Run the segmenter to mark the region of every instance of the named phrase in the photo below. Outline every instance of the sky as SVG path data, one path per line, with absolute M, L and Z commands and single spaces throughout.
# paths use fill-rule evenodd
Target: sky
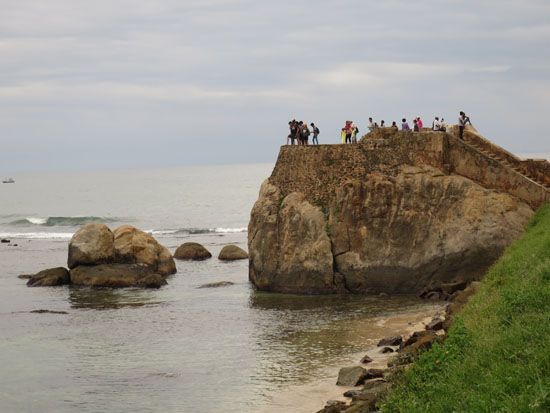
M 390 121 L 421 116 L 428 125 L 436 114 L 455 124 L 458 112 L 464 109 L 479 132 L 514 153 L 550 153 L 547 115 L 550 111 L 550 2 L 546 0 L 402 0 L 274 0 L 0 0 L 0 174 L 11 175 L 17 171 L 155 167 L 197 164 L 220 164 L 273 162 L 286 139 L 288 120 L 295 118 L 318 124 L 321 143 L 336 143 L 344 120 L 354 120 L 364 133 L 368 117 Z

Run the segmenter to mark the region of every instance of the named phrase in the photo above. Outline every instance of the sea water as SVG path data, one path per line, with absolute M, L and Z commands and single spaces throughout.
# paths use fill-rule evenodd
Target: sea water
M 426 304 L 412 297 L 316 296 L 310 297 L 259 293 L 248 283 L 248 261 L 222 262 L 215 258 L 224 245 L 232 243 L 246 249 L 248 219 L 262 181 L 268 177 L 273 165 L 262 164 L 117 171 L 36 173 L 17 176 L 14 184 L 0 186 L 0 238 L 10 238 L 11 245 L 0 243 L 0 412 L 245 412 L 268 411 L 279 394 L 322 380 L 336 380 L 326 366 L 337 366 L 353 354 L 371 347 L 380 333 L 373 334 L 375 324 L 387 317 L 425 308 Z M 135 289 L 99 289 L 60 287 L 29 288 L 17 275 L 66 264 L 68 241 L 79 226 L 87 222 L 104 222 L 112 228 L 125 223 L 150 232 L 171 251 L 188 240 L 201 243 L 212 252 L 213 258 L 200 262 L 177 261 L 178 273 L 168 278 L 168 285 L 157 290 Z M 226 280 L 235 284 L 218 288 L 199 288 L 202 284 Z M 304 412 L 316 410 L 300 403 L 279 411 Z M 62 311 L 68 314 L 30 313 L 40 309 Z

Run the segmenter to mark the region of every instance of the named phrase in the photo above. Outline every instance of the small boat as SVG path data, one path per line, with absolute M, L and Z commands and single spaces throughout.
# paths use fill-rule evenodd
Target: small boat
M 2 183 L 15 183 L 15 180 L 12 178 L 7 178 L 3 180 L 2 179 Z

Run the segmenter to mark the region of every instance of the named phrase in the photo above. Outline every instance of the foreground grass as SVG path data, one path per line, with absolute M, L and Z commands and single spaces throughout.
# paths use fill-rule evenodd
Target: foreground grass
M 472 297 L 449 331 L 447 340 L 441 345 L 437 345 L 422 355 L 412 368 L 405 373 L 393 391 L 383 403 L 382 412 L 550 412 L 550 204 L 546 204 L 536 214 L 523 237 L 508 248 L 503 256 L 491 269 L 485 278 L 478 293 Z

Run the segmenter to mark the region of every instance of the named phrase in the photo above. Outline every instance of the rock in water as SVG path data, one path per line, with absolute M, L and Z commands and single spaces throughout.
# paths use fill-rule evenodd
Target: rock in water
M 177 270 L 173 259 L 168 249 L 158 243 L 156 239 L 151 235 L 129 225 L 124 225 L 114 229 L 114 242 L 115 262 L 121 263 L 142 264 L 147 265 L 155 272 L 161 275 L 167 275 L 174 274 Z
M 83 226 L 74 234 L 69 243 L 68 262 L 68 267 L 71 269 L 81 265 L 91 265 L 112 262 L 115 254 L 114 243 L 114 235 L 106 225 L 97 223 L 91 223 Z
M 323 147 L 314 153 L 307 148 L 282 148 L 275 168 L 271 176 L 262 186 L 259 197 L 252 210 L 248 233 L 248 248 L 250 255 L 249 278 L 258 289 L 289 293 L 335 293 L 343 290 L 354 293 L 416 293 L 429 286 L 435 287 L 455 280 L 468 281 L 479 279 L 508 245 L 522 233 L 533 212 L 528 202 L 535 204 L 545 195 L 540 190 L 531 186 L 523 192 L 524 198 L 516 190 L 520 185 L 511 174 L 499 169 L 498 175 L 480 164 L 476 154 L 462 153 L 463 146 L 446 143 L 446 134 L 426 133 L 415 135 L 414 139 L 397 137 L 379 142 L 362 143 L 355 147 Z M 445 173 L 450 164 L 469 177 Z M 498 183 L 501 192 L 491 189 Z
M 93 266 L 81 266 L 71 269 L 70 273 L 70 277 L 72 284 L 77 285 L 95 287 L 104 287 L 119 288 L 132 287 L 159 288 L 166 283 L 165 276 L 152 272 L 150 267 L 144 264 L 102 264 Z
M 248 258 L 248 253 L 239 247 L 235 245 L 227 245 L 222 248 L 219 254 L 218 259 L 223 260 L 239 260 Z
M 377 346 L 397 346 L 401 344 L 403 340 L 401 336 L 393 336 L 391 337 L 387 337 L 382 339 L 378 342 Z
M 355 386 L 359 385 L 363 383 L 367 377 L 367 370 L 362 367 L 358 366 L 354 366 L 352 367 L 345 367 L 340 370 L 338 376 L 337 385 L 346 386 Z
M 204 260 L 212 257 L 211 253 L 202 245 L 198 243 L 192 242 L 188 242 L 179 246 L 176 250 L 174 254 L 174 258 L 184 260 Z
M 208 288 L 213 288 L 224 287 L 234 285 L 234 283 L 229 281 L 219 281 L 221 282 L 216 282 L 204 284 L 198 287 L 199 289 Z
M 30 287 L 49 286 L 58 286 L 68 284 L 70 283 L 70 279 L 69 272 L 66 268 L 60 267 L 55 267 L 57 268 L 48 269 L 41 271 L 34 275 L 32 275 L 26 285 Z

